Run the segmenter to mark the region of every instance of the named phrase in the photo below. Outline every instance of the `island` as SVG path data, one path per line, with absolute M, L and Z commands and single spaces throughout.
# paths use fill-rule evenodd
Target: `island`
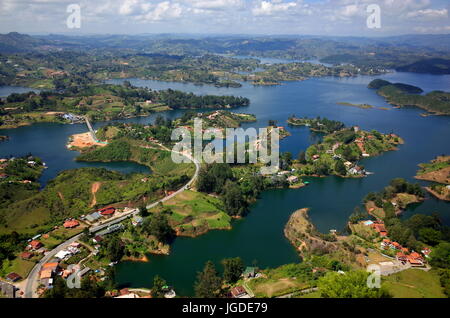
M 383 107 L 379 107 L 367 104 L 356 104 L 345 102 L 339 102 L 336 104 L 343 106 L 360 108 L 361 109 L 375 109 L 384 110 L 388 110 L 391 108 Z
M 379 192 L 371 192 L 363 200 L 365 208 L 369 214 L 379 219 L 382 219 L 392 217 L 399 215 L 410 205 L 416 203 L 422 203 L 425 199 L 425 193 L 419 184 L 412 184 L 401 178 L 397 178 L 392 180 L 389 185 Z
M 414 106 L 423 109 L 432 114 L 439 115 L 450 115 L 450 92 L 435 91 L 422 95 L 423 91 L 421 88 L 403 83 L 393 83 L 384 80 L 376 79 L 370 83 L 368 87 L 377 91 L 377 94 L 385 98 L 387 102 L 397 107 Z
M 416 179 L 428 181 L 433 183 L 425 189 L 440 200 L 450 201 L 450 156 L 439 156 L 433 160 L 429 163 L 420 164 L 420 169 L 415 177 Z
M 345 177 L 363 177 L 370 173 L 357 163 L 362 159 L 379 155 L 387 151 L 396 150 L 398 146 L 404 143 L 403 139 L 394 133 L 387 134 L 383 134 L 375 130 L 370 132 L 362 130 L 357 126 L 346 128 L 344 124 L 339 122 L 321 118 L 311 119 L 304 118 L 302 119 L 292 118 L 288 121 L 292 124 L 310 126 L 312 130 L 327 134 L 320 143 L 310 146 L 307 150 L 300 153 L 298 159 L 293 166 L 300 175 L 313 176 L 320 176 L 335 175 Z

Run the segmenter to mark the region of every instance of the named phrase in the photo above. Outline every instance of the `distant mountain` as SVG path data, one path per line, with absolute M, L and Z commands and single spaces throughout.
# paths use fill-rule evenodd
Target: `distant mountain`
M 33 51 L 41 49 L 45 46 L 52 46 L 56 44 L 51 41 L 44 40 L 24 34 L 21 34 L 16 32 L 12 32 L 7 34 L 0 34 L 0 53 L 17 53 Z
M 425 59 L 405 66 L 397 68 L 397 71 L 405 72 L 424 73 L 440 75 L 443 74 L 450 74 L 450 59 L 445 59 L 436 58 L 432 59 Z

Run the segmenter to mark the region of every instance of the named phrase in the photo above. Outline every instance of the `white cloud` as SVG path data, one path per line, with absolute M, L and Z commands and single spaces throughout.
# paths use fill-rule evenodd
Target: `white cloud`
M 449 17 L 447 9 L 426 9 L 422 10 L 419 10 L 410 12 L 405 15 L 409 18 L 416 18 L 432 20 L 440 19 Z
M 181 17 L 183 10 L 179 3 L 172 3 L 168 1 L 163 2 L 159 3 L 152 9 L 149 12 L 142 16 L 142 19 L 146 21 L 160 21 L 168 19 L 172 19 Z
M 293 2 L 287 2 L 285 3 L 279 0 L 274 0 L 270 1 L 261 1 L 258 6 L 254 7 L 252 10 L 253 15 L 258 16 L 267 16 L 276 15 L 282 13 L 284 13 L 289 10 L 297 6 L 297 3 Z
M 185 2 L 188 2 L 193 8 L 202 10 L 215 10 L 234 9 L 238 9 L 242 8 L 244 4 L 242 0 L 185 0 Z

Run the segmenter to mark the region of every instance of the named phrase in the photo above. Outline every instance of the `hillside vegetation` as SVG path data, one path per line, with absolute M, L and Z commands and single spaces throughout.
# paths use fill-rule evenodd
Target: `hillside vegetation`
M 424 95 L 420 95 L 423 91 L 422 89 L 414 86 L 400 83 L 395 84 L 382 80 L 373 80 L 368 87 L 371 88 L 376 89 L 378 94 L 386 98 L 387 102 L 395 106 L 402 107 L 409 106 L 413 106 L 421 108 L 431 113 L 446 115 L 450 115 L 450 92 L 434 91 Z

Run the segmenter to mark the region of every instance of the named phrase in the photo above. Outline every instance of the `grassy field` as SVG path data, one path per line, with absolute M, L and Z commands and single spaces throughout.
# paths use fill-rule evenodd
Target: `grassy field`
M 199 192 L 189 191 L 185 191 L 165 203 L 164 204 L 164 208 L 169 208 L 173 213 L 170 217 L 170 221 L 174 227 L 178 228 L 187 235 L 195 234 L 195 232 L 203 231 L 211 229 L 223 229 L 231 227 L 231 217 L 226 214 L 222 209 L 222 202 L 218 199 Z M 161 209 L 161 207 L 156 207 L 151 212 L 155 212 Z
M 252 290 L 256 297 L 276 297 L 300 291 L 309 288 L 310 284 L 303 279 L 299 274 L 298 270 L 296 270 L 297 264 L 287 264 L 274 269 L 268 269 L 264 271 L 263 276 L 258 278 L 247 281 L 247 286 Z
M 378 208 L 373 201 L 370 201 L 366 203 L 366 209 L 369 214 L 373 215 L 378 218 L 382 219 L 385 217 L 385 213 L 383 209 L 382 208 Z
M 81 225 L 76 228 L 72 229 L 66 229 L 62 226 L 44 235 L 40 238 L 41 243 L 45 245 L 46 248 L 51 249 L 55 247 L 70 238 L 82 232 L 86 226 L 85 225 Z
M 394 298 L 446 298 L 439 281 L 439 276 L 433 271 L 426 272 L 418 269 L 411 269 L 389 276 L 383 279 L 387 288 Z
M 19 274 L 22 278 L 26 278 L 27 277 L 29 272 L 31 271 L 35 264 L 35 262 L 27 260 L 24 260 L 19 257 L 18 257 L 13 260 L 5 260 L 1 269 L 0 275 L 4 277 L 5 276 L 12 272 Z
M 372 241 L 378 236 L 375 230 L 370 227 L 365 225 L 361 222 L 362 223 L 354 224 L 350 224 L 350 228 L 353 234 L 354 234 L 368 241 Z
M 265 278 L 259 278 L 257 279 L 251 280 L 248 284 L 252 290 L 256 297 L 270 298 L 284 295 L 306 289 L 310 286 L 307 283 L 295 280 L 294 278 L 281 278 L 277 279 Z

